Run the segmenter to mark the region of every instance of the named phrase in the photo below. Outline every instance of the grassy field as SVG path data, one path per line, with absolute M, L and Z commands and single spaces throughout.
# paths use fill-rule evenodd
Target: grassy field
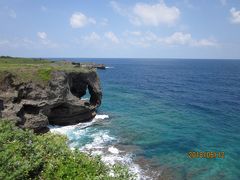
M 87 72 L 95 70 L 84 67 L 75 67 L 71 62 L 59 61 L 53 62 L 55 61 L 51 61 L 44 59 L 20 58 L 10 57 L 0 57 L 0 81 L 4 76 L 7 72 L 9 72 L 16 76 L 15 80 L 21 82 L 29 82 L 31 81 L 40 84 L 46 84 L 51 78 L 51 74 L 53 71 L 57 71 L 59 70 L 69 72 Z

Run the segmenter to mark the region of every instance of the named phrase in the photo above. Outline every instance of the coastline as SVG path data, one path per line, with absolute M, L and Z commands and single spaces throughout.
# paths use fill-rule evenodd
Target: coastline
M 155 171 L 160 173 L 160 178 L 184 179 L 185 178 L 225 178 L 233 179 L 239 176 L 237 169 L 239 164 L 237 158 L 238 139 L 231 137 L 236 137 L 239 127 L 237 125 L 239 114 L 238 108 L 240 103 L 236 99 L 238 94 L 239 80 L 239 63 L 227 62 L 220 61 L 214 62 L 195 62 L 189 63 L 189 61 L 151 62 L 135 62 L 124 60 L 122 64 L 113 60 L 111 63 L 106 63 L 108 67 L 115 67 L 105 71 L 99 71 L 99 77 L 101 78 L 104 91 L 104 102 L 98 112 L 101 115 L 109 115 L 109 119 L 103 116 L 104 120 L 99 119 L 96 123 L 82 124 L 79 132 L 71 130 L 74 135 L 68 142 L 78 149 L 85 146 L 85 151 L 89 150 L 94 154 L 103 154 L 107 156 L 106 160 L 111 160 L 118 156 L 122 156 L 129 155 L 130 161 L 139 166 L 144 175 L 156 177 Z M 225 158 L 220 160 L 189 159 L 185 152 L 194 151 L 198 151 L 202 149 L 216 151 L 220 150 L 227 152 Z M 99 149 L 93 147 L 100 144 L 92 144 L 92 142 L 106 142 L 105 148 Z M 212 73 L 211 69 L 215 69 L 213 76 L 205 76 L 202 79 L 202 73 L 207 74 Z M 82 137 L 81 142 L 77 141 L 78 135 Z M 230 167 L 225 171 L 221 170 L 226 167 Z M 226 63 L 231 70 L 225 68 Z M 229 74 L 222 74 L 223 70 Z M 208 170 L 213 168 L 213 172 Z
M 137 153 L 143 151 L 139 147 L 121 144 L 119 141 L 118 137 L 115 137 L 109 134 L 108 130 L 94 130 L 94 127 L 104 125 L 111 117 L 105 114 L 97 115 L 92 121 L 84 123 L 80 123 L 75 125 L 65 126 L 49 126 L 51 133 L 64 135 L 68 137 L 68 145 L 71 150 L 77 149 L 83 152 L 95 157 L 100 156 L 102 161 L 106 164 L 111 166 L 115 165 L 119 163 L 123 165 L 128 167 L 130 172 L 136 175 L 136 180 L 150 180 L 162 178 L 172 178 L 176 177 L 174 172 L 170 168 L 166 168 L 161 166 L 156 162 L 145 157 L 136 157 Z M 87 141 L 84 139 L 88 139 L 88 141 L 84 143 L 81 142 Z
M 67 126 L 49 126 L 51 133 L 66 135 L 68 138 L 68 144 L 69 148 L 73 150 L 78 149 L 82 152 L 84 152 L 92 156 L 100 156 L 102 161 L 106 164 L 111 166 L 115 165 L 119 163 L 128 167 L 131 173 L 137 174 L 137 180 L 148 180 L 153 179 L 152 174 L 149 170 L 145 170 L 136 162 L 134 160 L 133 156 L 134 156 L 133 152 L 129 151 L 131 149 L 124 148 L 120 145 L 116 143 L 118 142 L 117 137 L 111 136 L 108 131 L 90 132 L 92 131 L 87 129 L 95 126 L 93 125 L 98 125 L 109 119 L 109 115 L 97 115 L 91 122 L 81 123 L 75 125 Z M 93 138 L 93 141 L 85 144 L 81 146 L 76 142 L 82 142 L 85 136 L 89 136 Z
M 12 122 L 20 128 L 33 130 L 38 135 L 47 133 L 49 129 L 60 129 L 64 131 L 64 136 L 70 129 L 71 133 L 76 127 L 85 130 L 99 120 L 109 119 L 108 115 L 96 115 L 97 108 L 101 105 L 102 92 L 99 78 L 96 69 L 106 69 L 105 65 L 93 63 L 76 63 L 69 61 L 64 61 L 58 62 L 41 59 L 13 58 L 11 57 L 1 57 L 0 78 L 1 87 L 0 90 L 0 118 Z M 110 167 L 109 176 L 116 176 L 121 175 L 128 177 L 132 177 L 128 172 L 124 172 L 122 165 L 121 157 L 118 157 L 118 163 L 110 162 L 109 159 L 114 157 L 103 156 L 102 162 L 106 164 L 106 167 Z M 101 134 L 90 134 L 95 137 L 95 143 L 100 143 L 99 145 L 114 139 L 106 133 Z M 78 150 L 91 156 L 101 155 L 94 151 L 90 152 L 92 144 L 88 144 L 84 147 Z M 112 154 L 119 154 L 119 150 L 113 146 L 101 152 L 109 152 Z M 90 95 L 89 99 L 82 98 L 86 93 L 87 89 Z M 118 164 L 121 172 L 115 172 Z M 69 149 L 75 149 L 74 146 L 69 145 Z M 78 137 L 81 133 L 77 132 L 76 134 Z M 29 77 L 24 75 L 29 72 Z
M 0 57 L 0 82 L 1 118 L 5 118 L 13 120 L 20 127 L 24 129 L 32 129 L 36 133 L 45 133 L 48 131 L 47 124 L 58 125 L 70 125 L 88 121 L 94 118 L 96 114 L 97 108 L 101 105 L 102 95 L 100 80 L 96 71 L 97 68 L 105 69 L 105 65 L 79 63 L 75 63 L 68 61 L 52 61 L 41 59 L 14 58 L 10 57 Z M 89 101 L 81 99 L 87 92 L 91 95 Z

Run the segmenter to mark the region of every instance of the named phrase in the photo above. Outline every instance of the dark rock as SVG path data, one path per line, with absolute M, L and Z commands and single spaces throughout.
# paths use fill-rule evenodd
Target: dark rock
M 48 131 L 48 124 L 57 125 L 70 125 L 91 120 L 95 117 L 97 107 L 101 106 L 102 93 L 100 85 L 100 81 L 96 72 L 92 70 L 85 72 L 72 72 L 68 73 L 61 71 L 57 71 L 53 72 L 51 81 L 44 87 L 31 82 L 27 83 L 15 83 L 15 77 L 8 72 L 0 83 L 0 117 L 15 121 L 18 126 L 24 128 L 33 129 L 37 133 L 43 133 Z M 90 101 L 81 100 L 81 97 L 85 95 L 87 90 L 89 90 L 90 97 Z
M 72 66 L 73 64 L 75 68 L 83 67 L 87 68 L 91 68 L 90 69 L 92 68 L 101 69 L 106 69 L 106 66 L 103 64 L 89 63 L 82 63 L 72 62 Z
M 72 62 L 72 65 L 80 66 L 80 63 Z
M 106 69 L 106 66 L 103 64 L 95 64 L 94 67 L 98 69 Z

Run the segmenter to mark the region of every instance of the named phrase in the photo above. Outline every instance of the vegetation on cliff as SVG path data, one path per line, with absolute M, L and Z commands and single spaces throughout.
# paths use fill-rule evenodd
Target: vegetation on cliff
M 108 180 L 112 179 L 121 180 L 134 178 L 129 172 L 127 168 L 120 165 L 116 165 L 112 167 L 105 164 L 100 160 L 100 157 L 93 157 L 78 150 L 71 150 L 67 145 L 67 137 L 48 133 L 48 124 L 74 124 L 92 119 L 96 114 L 96 109 L 101 103 L 102 93 L 100 85 L 100 81 L 93 65 L 87 65 L 63 61 L 51 61 L 40 59 L 35 59 L 4 57 L 0 57 L 0 175 L 0 179 L 77 179 L 81 180 L 104 179 Z M 81 100 L 81 97 L 85 95 L 87 90 L 91 96 L 89 102 L 85 100 Z M 37 133 L 46 133 L 39 135 L 33 134 L 33 131 Z
M 1 56 L 0 59 L 0 81 L 4 76 L 7 72 L 8 72 L 16 76 L 15 80 L 19 82 L 30 82 L 30 81 L 35 83 L 44 85 L 45 84 L 51 79 L 51 73 L 54 71 L 76 72 L 85 72 L 94 71 L 94 68 L 89 68 L 73 65 L 75 64 L 70 62 L 64 61 L 51 61 L 44 59 L 22 58 L 18 58 L 5 56 Z
M 67 137 L 48 133 L 41 135 L 36 135 L 31 131 L 25 131 L 17 127 L 9 121 L 4 120 L 0 120 L 0 179 L 78 179 L 82 180 L 93 179 L 105 179 L 103 180 L 112 179 L 120 180 L 127 179 L 133 179 L 134 177 L 128 172 L 127 168 L 117 165 L 111 167 L 104 164 L 100 159 L 100 157 L 92 157 L 83 153 L 78 150 L 71 151 L 66 144 Z M 109 172 L 112 172 L 115 176 L 111 176 Z
M 57 125 L 70 125 L 88 121 L 95 117 L 97 108 L 101 105 L 102 93 L 99 77 L 94 66 L 85 66 L 85 63 L 75 63 L 68 61 L 52 61 L 40 59 L 12 58 L 8 57 L 2 57 L 0 60 L 0 118 L 2 118 L 14 120 L 19 127 L 24 128 L 32 129 L 37 133 L 48 132 L 48 124 Z M 90 99 L 88 100 L 83 100 L 82 98 L 89 91 Z

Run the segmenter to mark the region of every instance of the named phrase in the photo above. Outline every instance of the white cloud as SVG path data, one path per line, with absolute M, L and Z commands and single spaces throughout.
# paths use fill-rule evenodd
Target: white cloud
M 176 32 L 171 35 L 171 36 L 163 38 L 162 37 L 159 41 L 169 45 L 181 45 L 196 46 L 201 47 L 218 46 L 217 42 L 213 39 L 201 39 L 199 40 L 192 38 L 192 35 L 190 33 Z
M 192 46 L 207 47 L 212 47 L 210 46 L 214 47 L 218 47 L 220 45 L 213 39 L 202 39 L 200 40 L 193 40 L 191 43 Z
M 95 42 L 101 40 L 101 37 L 95 32 L 90 33 L 92 34 L 83 37 L 83 40 L 90 42 Z
M 95 32 L 91 32 L 91 33 L 81 37 L 80 39 L 75 39 L 75 41 L 76 43 L 84 45 L 84 44 L 87 45 L 91 44 L 92 45 L 108 46 L 112 46 L 112 43 L 117 44 L 121 43 L 120 42 L 119 38 L 113 32 L 109 31 L 104 33 L 99 35 L 99 34 Z
M 82 13 L 80 12 L 75 12 L 75 14 L 74 12 L 70 18 L 70 24 L 72 28 L 81 28 L 89 24 L 96 24 L 96 21 L 92 18 L 88 17 Z
M 59 46 L 57 43 L 55 43 L 48 39 L 47 34 L 46 32 L 38 32 L 37 35 L 40 40 L 41 45 L 43 45 L 50 48 L 55 48 Z
M 105 37 L 114 43 L 118 44 L 120 42 L 118 38 L 114 33 L 110 31 L 111 32 L 106 32 L 104 35 Z
M 157 4 L 136 4 L 133 9 L 133 12 L 136 17 L 135 16 L 134 22 L 141 25 L 148 25 L 157 26 L 161 24 L 174 24 L 178 19 L 180 15 L 180 10 L 177 8 L 173 6 L 174 7 L 168 7 L 163 1 Z
M 185 34 L 181 32 L 175 32 L 175 33 L 168 37 L 162 39 L 161 38 L 160 43 L 161 41 L 167 44 L 174 45 L 180 44 L 181 45 L 185 45 L 191 43 L 192 39 L 191 34 L 187 33 Z
M 190 33 L 176 32 L 169 36 L 165 37 L 160 37 L 155 34 L 151 32 L 145 32 L 139 37 L 140 36 L 135 37 L 137 36 L 128 37 L 128 38 L 127 42 L 130 44 L 142 47 L 148 47 L 160 44 L 164 45 L 173 46 L 177 46 L 181 45 L 197 47 L 208 47 L 212 46 L 213 47 L 217 47 L 218 45 L 218 43 L 213 39 L 200 39 L 198 40 L 193 38 L 191 34 Z
M 47 33 L 45 32 L 38 32 L 37 35 L 40 39 L 44 40 L 47 39 Z
M 110 3 L 113 9 L 118 13 L 123 16 L 127 16 L 128 17 L 130 22 L 136 25 L 138 25 L 159 26 L 160 24 L 164 24 L 171 25 L 175 23 L 179 19 L 180 15 L 180 11 L 177 7 L 173 6 L 172 7 L 168 6 L 162 1 L 158 3 L 154 4 L 140 3 L 135 4 L 132 8 L 126 9 L 128 8 L 122 8 L 119 4 L 114 1 Z
M 201 47 L 218 47 L 219 45 L 217 41 L 213 38 L 205 38 L 197 39 L 192 37 L 191 33 L 178 32 L 174 32 L 174 33 L 168 36 L 159 36 L 154 33 L 150 31 L 145 32 L 143 31 L 126 31 L 122 34 L 121 38 L 121 42 L 119 37 L 112 32 L 110 31 L 99 35 L 98 33 L 94 32 L 91 33 L 85 36 L 82 36 L 80 40 L 76 40 L 77 43 L 89 45 L 89 44 L 93 45 L 110 46 L 114 43 L 117 44 L 121 43 L 123 45 L 130 45 L 144 48 L 151 47 L 164 46 L 168 47 L 177 46 Z
M 230 10 L 231 18 L 231 22 L 234 24 L 240 24 L 240 10 L 236 10 L 235 8 L 231 8 Z

